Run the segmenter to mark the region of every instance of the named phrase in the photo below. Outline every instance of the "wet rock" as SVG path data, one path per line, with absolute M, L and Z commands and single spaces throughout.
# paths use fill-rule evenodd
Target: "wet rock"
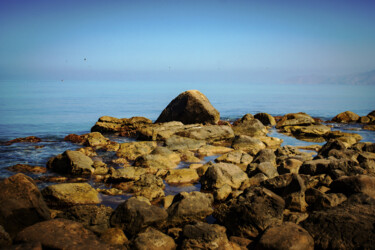
M 235 122 L 233 125 L 233 130 L 236 136 L 237 135 L 245 135 L 253 137 L 256 136 L 265 136 L 268 132 L 266 127 L 258 120 L 247 115 L 243 116 L 240 120 Z
M 12 244 L 12 240 L 9 234 L 4 230 L 3 226 L 0 225 L 0 248 L 4 247 L 9 246 Z
M 93 163 L 92 159 L 80 152 L 67 150 L 63 153 L 49 159 L 47 163 L 47 168 L 48 168 L 55 172 L 63 174 L 84 175 L 90 175 L 94 172 Z
M 332 120 L 333 122 L 344 123 L 357 122 L 360 118 L 361 117 L 353 112 L 349 111 L 345 111 L 335 116 Z
M 285 222 L 281 225 L 270 226 L 261 237 L 255 249 L 278 249 L 282 250 L 297 249 L 314 250 L 314 241 L 312 237 L 306 230 L 299 226 L 294 223 L 289 222 Z
M 149 154 L 157 147 L 157 142 L 141 141 L 139 142 L 121 143 L 120 146 L 119 150 L 117 151 L 116 155 L 121 158 L 125 158 L 132 161 L 136 160 L 138 157 Z
M 248 238 L 255 238 L 267 228 L 273 225 L 277 225 L 282 223 L 283 215 L 283 211 L 285 206 L 285 202 L 282 198 L 266 188 L 255 187 L 251 187 L 244 190 L 244 192 L 235 199 L 215 210 L 214 216 L 220 224 L 226 227 L 230 234 Z
M 0 182 L 0 225 L 2 225 L 7 233 L 9 233 L 11 237 L 14 237 L 16 233 L 24 228 L 40 221 L 50 219 L 50 212 L 42 196 L 33 179 L 23 174 L 17 174 L 5 179 Z
M 129 119 L 125 118 L 120 119 L 112 117 L 106 116 L 104 116 L 99 118 L 98 122 L 91 128 L 91 132 L 114 133 L 118 132 L 125 136 L 135 136 L 137 128 L 145 124 L 150 124 L 153 122 L 152 121 L 146 118 L 142 117 L 133 117 Z
M 112 213 L 113 213 L 113 209 L 109 207 L 102 205 L 98 206 L 94 205 L 79 205 L 77 206 L 72 206 L 65 210 L 63 214 L 57 216 L 60 218 L 63 218 L 82 223 L 86 228 L 96 233 L 102 233 L 110 227 L 109 223 L 109 219 Z
M 82 136 L 75 134 L 70 134 L 64 137 L 64 141 L 69 141 L 73 143 L 83 144 L 84 142 L 84 138 Z
M 200 92 L 196 90 L 190 90 L 182 93 L 169 103 L 167 107 L 164 109 L 156 121 L 156 123 L 162 123 L 172 121 L 180 121 L 185 124 L 201 123 L 208 124 L 217 124 L 220 118 L 220 114 L 211 104 L 207 98 Z
M 236 165 L 240 167 L 241 169 L 246 170 L 247 165 L 249 164 L 253 161 L 253 157 L 250 155 L 241 150 L 235 150 L 228 153 L 224 154 L 219 157 L 215 159 L 215 162 L 231 163 Z
M 121 246 L 125 244 L 128 244 L 129 242 L 126 236 L 123 231 L 119 228 L 108 228 L 107 230 L 102 233 L 100 237 L 100 241 L 105 243 L 106 244 L 116 246 Z
M 362 193 L 367 195 L 375 199 L 375 177 L 373 177 L 365 175 L 359 175 L 355 176 L 344 176 L 333 181 L 330 186 L 332 192 L 338 192 L 343 193 L 347 195 L 350 195 L 356 193 Z
M 202 126 L 185 130 L 177 133 L 175 134 L 177 135 L 194 139 L 199 140 L 203 140 L 209 142 L 227 140 L 234 138 L 234 134 L 233 129 L 229 126 L 211 125 L 207 125 L 209 126 Z
M 118 182 L 135 181 L 139 180 L 141 176 L 147 173 L 147 169 L 140 167 L 133 167 L 129 166 L 129 167 L 120 168 L 118 169 L 110 168 L 109 171 L 110 176 L 108 177 L 107 182 Z
M 182 192 L 176 195 L 175 196 L 171 205 L 167 208 L 168 214 L 168 218 L 169 224 L 174 225 L 178 225 L 187 222 L 197 220 L 202 220 L 213 213 L 213 209 L 212 206 L 213 202 L 213 198 L 212 194 L 194 191 L 190 193 Z
M 48 170 L 44 167 L 40 166 L 33 166 L 26 164 L 18 164 L 11 166 L 7 168 L 6 169 L 12 172 L 27 173 L 32 173 L 36 174 L 41 173 L 46 173 L 47 171 Z
M 374 232 L 375 216 L 375 200 L 363 194 L 355 195 L 354 199 L 349 198 L 347 201 L 336 207 L 330 209 L 312 212 L 308 219 L 301 223 L 301 226 L 307 230 L 315 240 L 315 248 L 320 249 L 372 249 L 375 244 Z
M 14 143 L 37 143 L 43 141 L 39 138 L 34 136 L 28 136 L 30 137 L 18 138 L 5 142 L 5 145 L 10 145 Z
M 177 169 L 173 170 L 169 170 L 165 180 L 168 184 L 175 184 L 173 185 L 179 184 L 194 183 L 198 181 L 199 179 L 199 175 L 198 175 L 196 170 L 194 169 Z
M 182 237 L 183 239 L 181 248 L 184 249 L 233 249 L 232 245 L 229 242 L 226 233 L 225 227 L 219 225 L 213 224 L 209 224 L 201 222 L 195 222 L 194 224 L 183 226 Z
M 100 242 L 94 233 L 84 228 L 82 224 L 80 223 L 64 219 L 55 219 L 41 222 L 40 222 L 26 228 L 19 233 L 15 239 L 15 241 L 20 242 L 41 242 L 43 249 L 108 249 L 108 247 Z
M 234 189 L 238 189 L 241 185 L 248 177 L 244 171 L 237 166 L 233 164 L 227 163 L 216 163 L 209 167 L 205 173 L 201 178 L 201 188 L 204 190 L 212 190 L 220 188 L 226 184 L 230 185 Z
M 201 140 L 197 140 L 180 136 L 174 135 L 167 139 L 165 143 L 167 148 L 168 148 L 171 150 L 197 150 L 202 146 L 206 145 L 206 142 Z
M 276 128 L 282 128 L 286 126 L 308 126 L 314 124 L 315 122 L 313 118 L 307 114 L 302 112 L 300 113 L 292 113 L 284 115 L 281 120 L 277 122 Z
M 126 201 L 118 206 L 113 214 L 111 218 L 111 225 L 113 226 L 122 228 L 128 235 L 134 236 L 142 230 L 150 226 L 158 226 L 162 223 L 167 219 L 168 215 L 165 209 L 147 204 L 146 202 L 140 201 L 134 198 L 131 198 Z
M 138 234 L 134 241 L 133 245 L 134 249 L 141 250 L 172 250 L 176 249 L 177 246 L 173 239 L 169 236 L 151 227 L 149 227 L 143 232 Z
M 375 125 L 365 125 L 363 128 L 363 129 L 373 131 L 375 131 Z
M 245 135 L 240 135 L 235 138 L 233 142 L 232 147 L 237 150 L 241 150 L 250 154 L 251 155 L 255 155 L 261 150 L 266 148 L 265 144 L 260 140 L 258 138 L 252 137 Z
M 51 185 L 43 189 L 41 192 L 48 205 L 52 207 L 61 207 L 74 205 L 85 204 L 98 204 L 100 201 L 97 191 L 87 183 L 62 183 L 60 184 Z
M 256 113 L 258 114 L 254 115 L 254 118 L 258 119 L 263 125 L 268 126 L 274 126 L 276 125 L 276 121 L 275 121 L 274 117 L 267 113 Z
M 200 157 L 210 156 L 215 155 L 219 155 L 227 153 L 233 151 L 233 149 L 227 147 L 221 146 L 205 145 L 200 148 L 199 148 L 197 152 Z
M 146 198 L 151 201 L 157 198 L 164 197 L 164 193 L 163 188 L 164 190 L 165 186 L 162 179 L 161 178 L 151 174 L 145 174 L 139 177 L 141 178 L 135 182 L 132 186 L 129 191 L 134 193 L 135 196 L 142 196 Z

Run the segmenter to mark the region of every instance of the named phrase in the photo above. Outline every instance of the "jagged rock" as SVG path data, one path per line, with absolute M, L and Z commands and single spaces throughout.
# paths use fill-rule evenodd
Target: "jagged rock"
M 327 210 L 315 211 L 311 214 L 308 219 L 302 222 L 301 226 L 309 232 L 314 239 L 316 249 L 372 249 L 375 244 L 374 230 L 375 218 L 375 200 L 372 198 L 363 194 L 355 194 L 346 201 L 338 206 Z
M 24 228 L 38 222 L 50 219 L 50 212 L 42 196 L 33 179 L 23 174 L 17 174 L 5 179 L 0 182 L 0 225 L 2 225 L 7 233 L 12 237 L 18 232 Z
M 210 124 L 218 124 L 220 117 L 220 113 L 212 106 L 207 97 L 197 90 L 190 90 L 182 93 L 169 103 L 168 105 L 162 112 L 156 121 L 156 123 L 162 123 L 172 121 L 180 121 L 185 124 L 201 123 Z
M 347 195 L 350 195 L 356 193 L 363 193 L 375 199 L 375 177 L 373 177 L 365 175 L 359 175 L 357 176 L 344 176 L 333 181 L 330 186 L 332 192 L 338 192 L 343 193 Z
M 314 241 L 312 237 L 306 230 L 299 226 L 294 223 L 289 222 L 285 222 L 281 225 L 272 226 L 266 230 L 264 234 L 261 237 L 255 249 L 275 249 L 284 250 L 295 249 L 314 250 Z
M 254 115 L 254 118 L 258 119 L 263 125 L 268 126 L 274 126 L 276 125 L 276 121 L 275 121 L 274 117 L 267 113 L 256 113 L 258 114 Z
M 245 135 L 253 137 L 256 136 L 265 136 L 268 132 L 266 127 L 258 120 L 247 115 L 243 116 L 240 120 L 235 122 L 233 125 L 233 130 L 236 136 L 237 135 Z
M 44 167 L 40 166 L 33 166 L 26 164 L 17 164 L 6 168 L 7 170 L 12 172 L 27 173 L 32 173 L 36 174 L 41 173 L 46 173 L 47 171 L 48 170 Z
M 146 118 L 142 117 L 133 117 L 129 119 L 125 118 L 120 119 L 112 117 L 106 116 L 104 116 L 99 118 L 98 122 L 91 128 L 91 132 L 93 132 L 114 133 L 119 132 L 126 136 L 134 136 L 136 133 L 136 129 L 145 124 L 149 124 L 153 122 L 152 121 Z
M 212 206 L 213 202 L 213 198 L 212 194 L 194 191 L 190 193 L 182 192 L 176 195 L 173 200 L 172 204 L 167 208 L 168 214 L 168 218 L 169 224 L 176 225 L 195 220 L 202 220 L 214 212 Z
M 61 207 L 74 205 L 87 204 L 96 204 L 100 202 L 98 195 L 99 193 L 92 187 L 87 183 L 62 183 L 60 184 L 51 185 L 43 189 L 41 192 L 48 205 L 52 207 Z
M 290 113 L 283 116 L 281 120 L 277 122 L 276 128 L 282 128 L 286 126 L 306 126 L 314 124 L 315 122 L 313 118 L 307 114 L 302 112 L 300 113 Z
M 246 170 L 247 165 L 251 163 L 253 161 L 253 157 L 250 155 L 241 150 L 235 150 L 228 153 L 224 154 L 219 157 L 215 159 L 215 162 L 219 162 L 230 163 L 234 164 L 240 167 L 241 169 Z
M 332 121 L 340 123 L 344 123 L 355 122 L 359 120 L 360 118 L 360 116 L 350 111 L 345 111 L 335 116 L 332 120 Z
M 173 239 L 169 236 L 151 227 L 149 227 L 143 232 L 138 234 L 134 241 L 133 245 L 134 249 L 141 250 L 150 250 L 148 249 L 157 250 L 172 250 L 176 249 L 177 246 Z
M 15 239 L 16 242 L 40 242 L 44 250 L 45 249 L 109 249 L 107 246 L 100 242 L 94 233 L 84 228 L 82 224 L 80 223 L 64 219 L 54 219 L 46 221 L 37 223 L 24 229 L 18 233 Z
M 198 175 L 196 170 L 194 169 L 177 169 L 173 170 L 169 170 L 165 180 L 168 184 L 180 184 L 193 183 L 198 181 L 199 179 L 199 175 Z
M 123 143 L 120 144 L 120 147 L 116 154 L 117 156 L 121 158 L 125 158 L 132 161 L 136 160 L 138 157 L 149 154 L 157 147 L 157 143 L 156 142 L 142 141 L 141 142 L 137 142 Z
M 80 205 L 76 206 L 73 206 L 64 211 L 65 212 L 57 217 L 63 218 L 82 223 L 86 228 L 94 232 L 98 233 L 102 233 L 110 227 L 109 223 L 109 219 L 113 211 L 113 209 L 109 207 L 102 205 L 98 206 L 94 205 Z
M 116 169 L 110 167 L 109 172 L 110 176 L 108 177 L 107 182 L 118 182 L 135 181 L 139 180 L 141 176 L 147 173 L 147 169 L 140 167 L 126 167 L 122 168 Z
M 215 211 L 214 216 L 220 224 L 226 227 L 230 234 L 248 238 L 255 238 L 266 229 L 270 226 L 277 225 L 282 223 L 283 213 L 285 203 L 282 198 L 266 188 L 256 187 L 251 187 L 244 190 L 242 194 L 235 199 L 219 207 Z
M 234 138 L 234 134 L 233 129 L 229 126 L 213 125 L 210 125 L 206 126 L 202 126 L 189 129 L 179 132 L 175 133 L 177 135 L 194 139 L 199 140 L 203 140 L 209 142 L 227 140 Z
M 126 236 L 123 231 L 119 228 L 108 228 L 107 230 L 102 233 L 100 237 L 100 241 L 105 243 L 106 244 L 116 246 L 121 246 L 125 244 L 128 244 L 129 242 Z
M 200 222 L 196 222 L 193 224 L 187 225 L 183 227 L 182 236 L 183 239 L 181 248 L 184 249 L 234 249 L 228 240 L 225 227 L 219 225 Z
M 227 163 L 217 163 L 209 167 L 205 173 L 201 178 L 201 188 L 204 190 L 211 190 L 220 188 L 226 184 L 230 185 L 234 189 L 238 189 L 241 185 L 243 181 L 249 178 L 244 171 L 237 166 L 233 164 Z
M 165 143 L 168 149 L 169 148 L 171 150 L 196 150 L 198 149 L 202 146 L 206 145 L 206 142 L 201 140 L 197 140 L 180 136 L 174 135 L 167 139 Z
M 85 175 L 89 175 L 94 172 L 93 163 L 92 159 L 80 152 L 68 150 L 63 153 L 49 159 L 47 163 L 47 168 L 51 169 L 52 171 L 57 172 L 62 174 Z
M 201 157 L 216 155 L 219 155 L 227 153 L 233 151 L 233 149 L 231 148 L 226 147 L 222 146 L 205 145 L 200 148 L 199 148 L 197 152 L 200 158 Z
M 144 229 L 150 226 L 158 226 L 162 223 L 167 219 L 168 215 L 165 209 L 147 204 L 146 202 L 140 201 L 135 198 L 131 198 L 126 201 L 118 206 L 113 214 L 111 218 L 111 225 L 113 226 L 122 228 L 127 234 L 134 236 Z
M 233 142 L 232 147 L 237 150 L 241 150 L 250 154 L 251 155 L 255 155 L 261 150 L 266 148 L 265 144 L 260 140 L 258 138 L 252 137 L 245 135 L 240 135 L 235 138 Z

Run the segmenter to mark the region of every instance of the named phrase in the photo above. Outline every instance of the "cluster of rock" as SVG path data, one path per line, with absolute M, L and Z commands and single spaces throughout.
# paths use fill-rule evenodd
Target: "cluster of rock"
M 219 122 L 219 114 L 212 106 L 204 95 L 197 91 L 186 91 L 171 102 L 155 123 L 140 117 L 125 119 L 101 117 L 88 135 L 68 135 L 66 139 L 85 146 L 75 151 L 67 151 L 50 159 L 46 165 L 49 170 L 61 175 L 64 182 L 69 178 L 84 180 L 89 177 L 94 181 L 103 183 L 109 187 L 105 189 L 95 189 L 87 183 L 64 183 L 51 185 L 39 191 L 33 179 L 22 174 L 17 174 L 0 182 L 0 246 L 16 245 L 21 248 L 84 249 L 290 249 L 371 249 L 375 244 L 375 144 L 359 142 L 360 138 L 353 134 L 337 133 L 303 113 L 285 115 L 277 124 L 273 117 L 265 113 L 260 113 L 254 116 L 248 114 L 232 124 Z M 308 138 L 321 137 L 328 142 L 317 152 L 315 157 L 292 146 L 281 146 L 282 140 L 267 136 L 268 126 L 275 126 L 284 132 Z M 120 204 L 115 210 L 100 204 L 101 194 L 112 195 L 131 193 L 133 197 Z M 200 183 L 201 191 L 185 192 L 166 196 L 164 191 L 166 184 L 175 185 Z M 137 141 L 125 143 L 112 142 L 100 133 L 114 133 L 135 137 Z M 103 160 L 98 156 L 98 152 L 113 152 L 113 158 Z M 214 162 L 202 163 L 202 157 L 218 155 Z M 181 161 L 188 167 L 179 168 Z

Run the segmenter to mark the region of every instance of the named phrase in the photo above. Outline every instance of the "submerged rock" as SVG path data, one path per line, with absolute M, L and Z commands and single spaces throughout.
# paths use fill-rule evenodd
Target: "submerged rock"
M 197 90 L 190 90 L 182 93 L 169 103 L 167 107 L 164 109 L 156 121 L 156 123 L 162 123 L 172 121 L 180 121 L 185 124 L 203 123 L 206 124 L 217 124 L 220 118 L 220 113 L 212 106 L 207 97 Z
M 251 137 L 246 135 L 240 135 L 235 138 L 233 142 L 232 147 L 237 150 L 241 150 L 250 154 L 251 155 L 255 155 L 261 150 L 266 148 L 266 145 L 259 139 L 255 137 Z
M 33 166 L 26 164 L 18 164 L 11 166 L 7 168 L 6 169 L 13 172 L 28 173 L 32 173 L 36 174 L 41 173 L 46 173 L 47 171 L 48 170 L 44 167 L 40 166 Z
M 133 117 L 129 119 L 128 118 L 124 118 L 120 119 L 108 116 L 104 116 L 99 118 L 98 122 L 91 128 L 91 132 L 112 133 L 120 132 L 123 136 L 135 136 L 136 134 L 136 130 L 140 127 L 145 124 L 150 124 L 153 122 L 152 121 L 146 118 L 142 117 Z
M 34 136 L 28 136 L 30 137 L 18 138 L 5 142 L 5 145 L 10 145 L 14 143 L 35 143 L 43 141 L 39 138 Z

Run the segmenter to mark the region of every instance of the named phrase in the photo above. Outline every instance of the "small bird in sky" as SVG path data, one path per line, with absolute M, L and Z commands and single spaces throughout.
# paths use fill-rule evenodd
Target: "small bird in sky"
M 84 62 L 85 61 L 88 59 L 84 58 Z

